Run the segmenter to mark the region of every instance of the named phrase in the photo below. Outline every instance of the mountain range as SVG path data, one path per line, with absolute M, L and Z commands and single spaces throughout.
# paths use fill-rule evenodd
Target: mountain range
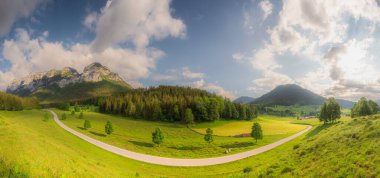
M 234 100 L 235 103 L 246 104 L 253 102 L 255 99 L 255 98 L 247 96 L 242 96 Z
M 274 89 L 251 102 L 252 104 L 275 105 L 282 105 L 286 106 L 295 105 L 319 105 L 323 104 L 323 103 L 326 98 L 301 87 L 295 84 L 289 84 L 285 85 L 282 85 L 278 86 Z M 343 108 L 351 108 L 354 104 L 354 102 L 346 100 L 341 99 L 337 99 L 337 100 Z
M 83 73 L 79 73 L 78 71 L 70 67 L 66 67 L 61 70 L 55 70 L 55 69 L 43 72 L 39 72 L 33 73 L 19 80 L 14 80 L 7 88 L 6 92 L 20 96 L 33 96 L 38 98 L 43 103 L 49 104 L 50 103 L 56 103 L 64 101 L 76 101 L 101 96 L 107 96 L 117 92 L 124 92 L 132 87 L 122 79 L 118 74 L 113 72 L 108 68 L 99 63 L 92 63 L 84 68 Z

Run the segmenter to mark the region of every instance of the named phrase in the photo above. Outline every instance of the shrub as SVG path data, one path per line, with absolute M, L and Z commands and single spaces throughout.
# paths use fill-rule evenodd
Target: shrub
M 90 128 L 91 128 L 91 124 L 89 120 L 86 119 L 84 122 L 84 129 L 86 129 L 86 130 Z
M 109 121 L 108 120 L 105 126 L 105 133 L 109 135 L 114 131 L 113 128 L 112 123 Z
M 243 170 L 244 173 L 247 173 L 252 172 L 252 168 L 250 167 L 245 167 Z
M 61 120 L 66 120 L 67 118 L 66 112 L 65 114 L 64 112 L 61 116 Z
M 163 143 L 164 137 L 162 132 L 160 128 L 155 128 L 157 129 L 153 132 L 152 133 L 152 142 L 156 144 L 157 145 L 161 145 L 159 144 Z

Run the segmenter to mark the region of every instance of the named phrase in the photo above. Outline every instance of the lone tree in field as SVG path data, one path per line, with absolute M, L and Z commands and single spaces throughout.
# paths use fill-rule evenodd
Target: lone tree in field
M 91 128 L 91 124 L 89 120 L 86 119 L 84 122 L 84 129 L 86 129 L 86 130 L 90 128 Z
M 61 120 L 66 120 L 67 118 L 66 112 L 65 114 L 64 112 L 61 116 Z
M 72 117 L 73 116 L 75 115 L 75 111 L 73 109 L 71 112 Z
M 319 116 L 319 120 L 324 122 L 324 124 L 330 122 L 334 122 L 341 117 L 341 114 L 340 105 L 333 97 L 326 99 L 322 106 L 320 110 Z
M 253 124 L 251 132 L 251 137 L 255 139 L 256 140 L 256 144 L 258 139 L 262 139 L 263 138 L 263 134 L 262 131 L 261 126 L 260 124 L 256 122 L 256 123 Z
M 112 123 L 109 121 L 108 120 L 105 126 L 105 133 L 109 135 L 114 131 L 113 128 Z
M 164 137 L 163 133 L 160 128 L 156 128 L 154 132 L 152 132 L 152 142 L 157 145 L 159 145 L 163 143 Z
M 209 128 L 207 128 L 206 131 L 206 133 L 204 137 L 204 140 L 210 144 L 211 143 L 214 141 L 213 136 L 213 130 Z
M 191 109 L 189 108 L 187 108 L 185 112 L 185 122 L 188 124 L 192 124 L 194 121 L 194 116 Z

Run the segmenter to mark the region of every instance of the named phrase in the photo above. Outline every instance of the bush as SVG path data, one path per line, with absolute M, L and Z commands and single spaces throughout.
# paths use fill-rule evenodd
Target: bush
M 252 168 L 250 167 L 245 167 L 243 170 L 244 173 L 247 173 L 252 172 Z
M 86 129 L 86 130 L 90 128 L 91 128 L 91 124 L 89 120 L 86 119 L 84 123 L 84 129 Z
M 114 131 L 113 128 L 112 123 L 109 121 L 108 120 L 105 126 L 105 132 L 108 136 L 109 135 Z
M 69 111 L 70 107 L 70 104 L 68 103 L 60 103 L 58 106 L 58 108 L 65 111 Z
M 293 149 L 297 149 L 301 146 L 297 144 L 298 145 L 294 145 L 293 148 Z
M 63 113 L 61 116 L 61 120 L 66 120 L 67 118 L 66 113 Z

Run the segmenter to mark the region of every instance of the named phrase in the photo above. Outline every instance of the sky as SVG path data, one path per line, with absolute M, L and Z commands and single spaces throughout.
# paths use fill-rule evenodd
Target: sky
M 22 78 L 32 72 L 45 71 L 70 66 L 81 72 L 83 68 L 93 62 L 99 62 L 116 72 L 126 81 L 136 87 L 143 87 L 161 85 L 181 85 L 199 88 L 233 99 L 240 96 L 258 97 L 279 85 L 286 84 L 297 84 L 325 97 L 331 96 L 354 101 L 362 97 L 373 99 L 380 99 L 380 31 L 380 2 L 375 0 L 281 0 L 193 0 L 189 1 L 181 0 L 14 0 L 1 0 L 0 5 L 0 90 L 4 90 L 12 80 Z

